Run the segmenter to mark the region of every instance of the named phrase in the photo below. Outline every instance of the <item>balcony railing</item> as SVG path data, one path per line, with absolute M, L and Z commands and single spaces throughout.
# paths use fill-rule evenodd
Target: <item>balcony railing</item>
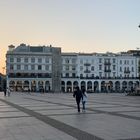
M 130 73 L 130 70 L 124 70 L 124 73 Z
M 84 63 L 84 66 L 90 66 L 92 64 L 88 63 Z
M 88 70 L 85 70 L 84 73 L 90 73 L 92 71 Z
M 111 65 L 111 62 L 104 62 L 104 65 Z
M 111 72 L 111 70 L 109 69 L 105 69 L 104 72 Z

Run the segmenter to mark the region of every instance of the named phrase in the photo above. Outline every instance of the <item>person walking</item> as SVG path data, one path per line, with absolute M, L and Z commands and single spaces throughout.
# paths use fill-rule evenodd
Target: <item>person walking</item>
M 7 92 L 5 87 L 4 90 L 4 96 L 6 96 L 6 92 Z
M 78 112 L 80 112 L 80 102 L 82 98 L 82 92 L 77 85 L 75 92 L 74 90 L 73 96 L 76 100 Z
M 9 97 L 10 96 L 10 92 L 11 92 L 9 87 L 8 89 L 7 87 L 7 92 Z
M 85 107 L 86 101 L 87 103 L 87 98 L 88 96 L 86 91 L 84 87 L 82 90 L 82 100 L 83 110 L 84 112 L 86 108 Z

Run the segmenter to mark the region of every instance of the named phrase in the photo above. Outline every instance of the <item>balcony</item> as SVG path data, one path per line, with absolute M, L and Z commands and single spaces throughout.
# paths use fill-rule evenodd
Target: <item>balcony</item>
M 111 62 L 104 62 L 104 65 L 111 65 Z
M 111 70 L 109 69 L 105 69 L 104 72 L 111 72 Z
M 124 70 L 124 73 L 130 73 L 130 70 Z
M 88 63 L 84 63 L 84 66 L 90 66 L 92 64 Z
M 85 70 L 84 73 L 90 73 L 92 71 L 88 70 Z

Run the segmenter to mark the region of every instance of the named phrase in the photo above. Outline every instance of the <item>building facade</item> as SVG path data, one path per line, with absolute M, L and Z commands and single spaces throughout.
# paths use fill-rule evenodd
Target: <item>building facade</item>
M 4 90 L 6 87 L 6 80 L 5 75 L 4 75 L 0 73 L 0 91 L 4 91 Z
M 140 83 L 139 78 L 140 73 L 139 71 L 140 63 L 140 59 L 139 55 L 135 55 L 134 52 L 130 51 L 123 53 L 116 54 L 114 53 L 62 53 L 60 48 L 49 46 L 28 46 L 24 44 L 20 44 L 16 49 L 13 45 L 9 46 L 9 50 L 6 55 L 7 61 L 6 60 L 7 80 L 7 84 L 12 90 L 17 91 L 32 91 L 55 92 L 72 92 L 76 86 L 83 87 L 89 92 L 123 92 L 134 89 L 134 88 L 139 87 Z

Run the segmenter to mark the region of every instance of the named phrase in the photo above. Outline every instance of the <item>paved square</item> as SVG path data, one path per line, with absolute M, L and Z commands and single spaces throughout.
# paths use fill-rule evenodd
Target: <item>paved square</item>
M 4 97 L 2 92 L 0 95 L 0 140 L 77 140 L 103 140 L 101 139 L 110 140 L 140 140 L 140 97 L 136 96 L 126 96 L 123 94 L 89 94 L 88 99 L 86 106 L 86 112 L 77 113 L 77 110 L 75 100 L 71 94 L 45 94 L 33 93 L 29 94 L 25 93 L 12 93 L 10 97 Z

